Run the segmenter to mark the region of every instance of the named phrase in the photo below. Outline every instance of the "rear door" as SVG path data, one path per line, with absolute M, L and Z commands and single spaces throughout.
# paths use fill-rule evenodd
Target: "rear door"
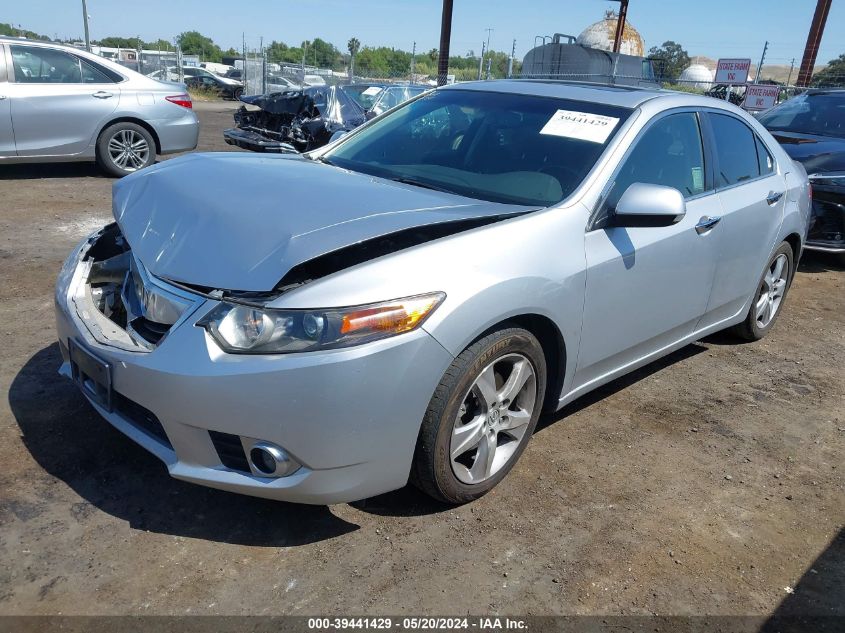
M 714 235 L 718 240 L 718 260 L 713 287 L 702 327 L 712 325 L 736 315 L 752 295 L 774 246 L 783 219 L 786 185 L 785 176 L 779 172 L 771 153 L 763 142 L 743 120 L 729 113 L 718 113 L 710 111 L 705 116 L 715 159 L 717 193 L 721 207 L 721 221 Z
M 632 365 L 690 335 L 705 311 L 715 271 L 716 243 L 705 221 L 720 212 L 702 140 L 699 116 L 695 111 L 672 111 L 654 120 L 639 136 L 612 179 L 604 207 L 585 235 L 587 273 L 582 338 L 575 378 L 576 388 L 598 380 L 621 368 Z M 612 213 L 616 203 L 627 188 L 637 182 L 669 186 L 678 190 L 685 196 L 686 214 L 680 221 L 669 226 L 613 227 Z
M 0 157 L 14 156 L 16 153 L 13 128 L 12 126 L 11 113 L 9 94 L 9 78 L 7 74 L 6 61 L 6 48 L 4 44 L 0 44 Z
M 120 91 L 117 84 L 97 67 L 62 49 L 38 46 L 10 44 L 12 69 L 9 86 L 9 98 L 18 156 L 62 156 L 80 154 L 88 148 L 100 127 L 117 107 Z

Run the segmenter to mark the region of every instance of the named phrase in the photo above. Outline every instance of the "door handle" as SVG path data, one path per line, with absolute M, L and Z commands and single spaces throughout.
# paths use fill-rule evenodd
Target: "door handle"
M 785 192 L 778 192 L 770 191 L 766 199 L 767 202 L 770 206 L 775 204 L 781 199 Z
M 4 100 L 8 97 L 5 95 L 0 95 L 0 101 Z
M 99 99 L 104 99 L 109 98 L 113 96 L 111 92 L 103 91 L 101 90 L 94 93 L 92 93 L 92 96 Z
M 721 220 L 721 216 L 703 216 L 695 226 L 696 232 L 701 235 L 707 232 L 715 226 Z

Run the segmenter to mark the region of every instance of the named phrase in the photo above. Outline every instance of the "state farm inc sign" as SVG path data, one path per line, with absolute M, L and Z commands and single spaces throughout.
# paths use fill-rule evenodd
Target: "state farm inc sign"
M 747 86 L 745 98 L 742 107 L 749 110 L 765 110 L 774 107 L 779 93 L 779 85 L 752 84 Z
M 751 64 L 751 59 L 719 59 L 717 63 L 715 78 L 716 83 L 735 85 L 746 84 Z

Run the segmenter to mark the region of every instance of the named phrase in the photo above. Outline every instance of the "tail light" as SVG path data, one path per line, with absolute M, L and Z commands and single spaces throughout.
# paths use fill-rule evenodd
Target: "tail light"
M 809 184 L 808 182 L 808 194 L 810 202 L 812 203 L 813 197 L 813 189 L 811 181 Z
M 179 106 L 187 108 L 192 110 L 192 101 L 190 95 L 183 93 L 183 94 L 168 96 L 165 97 L 166 100 Z

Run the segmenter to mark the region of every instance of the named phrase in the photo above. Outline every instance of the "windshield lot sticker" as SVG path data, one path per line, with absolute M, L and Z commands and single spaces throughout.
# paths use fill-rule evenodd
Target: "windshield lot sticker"
M 581 112 L 565 110 L 557 110 L 556 112 L 541 130 L 540 134 L 557 136 L 578 139 L 598 143 L 604 143 L 612 132 L 619 120 L 618 118 Z

